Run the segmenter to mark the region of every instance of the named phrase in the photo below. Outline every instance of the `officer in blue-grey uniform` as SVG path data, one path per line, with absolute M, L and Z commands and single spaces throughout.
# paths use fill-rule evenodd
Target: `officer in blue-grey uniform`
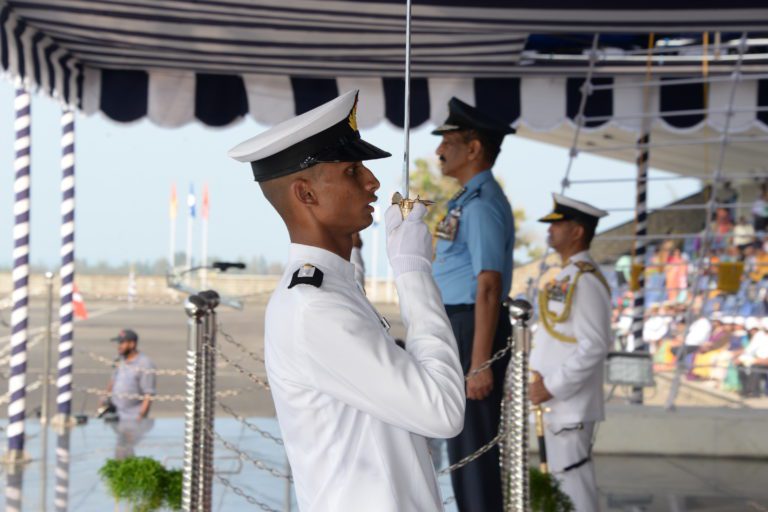
M 465 403 L 464 380 L 454 336 L 432 274 L 432 237 L 423 219 L 427 208 L 418 202 L 405 219 L 398 205 L 391 205 L 385 214 L 388 253 L 400 301 L 401 318 L 407 330 L 403 349 L 389 332 L 389 324 L 366 298 L 352 259 L 354 235 L 371 224 L 379 181 L 362 162 L 390 155 L 362 139 L 356 123 L 357 93 L 353 90 L 319 107 L 273 127 L 230 150 L 232 158 L 249 163 L 265 197 L 282 217 L 292 242 L 286 270 L 267 304 L 265 323 L 265 365 L 301 512 L 442 512 L 443 505 L 426 438 L 449 438 L 462 429 Z
M 508 125 L 455 98 L 449 101 L 449 117 L 433 134 L 443 136 L 437 151 L 443 175 L 457 179 L 463 188 L 448 202 L 446 215 L 437 228 L 436 254 L 433 271 L 458 343 L 460 357 L 466 380 L 467 405 L 463 432 L 456 437 L 448 440 L 449 459 L 452 464 L 482 447 L 497 435 L 500 415 L 504 374 L 509 358 L 505 356 L 485 369 L 482 365 L 506 345 L 510 332 L 509 315 L 502 302 L 509 292 L 512 277 L 514 238 L 514 220 L 511 206 L 491 171 L 505 136 L 515 131 Z M 498 448 L 493 448 L 476 460 L 451 474 L 458 507 L 461 512 L 494 512 L 503 510 Z

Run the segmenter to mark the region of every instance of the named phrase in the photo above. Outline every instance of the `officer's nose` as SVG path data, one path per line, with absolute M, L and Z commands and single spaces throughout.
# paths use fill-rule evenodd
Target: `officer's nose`
M 365 181 L 366 185 L 365 186 L 368 191 L 374 192 L 380 188 L 380 183 L 370 169 L 363 165 L 363 168 L 366 174 L 365 176 L 366 180 Z

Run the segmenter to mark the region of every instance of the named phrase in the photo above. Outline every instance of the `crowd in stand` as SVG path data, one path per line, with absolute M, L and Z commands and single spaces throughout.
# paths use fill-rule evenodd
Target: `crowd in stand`
M 738 202 L 738 194 L 728 183 L 715 195 L 718 206 L 710 227 L 711 242 L 706 258 L 698 258 L 703 236 L 683 240 L 666 240 L 650 251 L 645 265 L 645 316 L 641 340 L 636 340 L 632 329 L 634 312 L 630 255 L 620 258 L 616 265 L 616 305 L 613 318 L 618 342 L 627 350 L 650 350 L 657 369 L 671 369 L 680 357 L 686 362 L 687 379 L 706 381 L 722 390 L 737 392 L 746 397 L 768 396 L 768 232 L 768 187 L 762 186 L 760 195 L 753 205 L 751 222 L 745 217 L 736 218 L 736 209 L 726 205 Z M 692 302 L 690 294 L 694 289 L 697 294 Z

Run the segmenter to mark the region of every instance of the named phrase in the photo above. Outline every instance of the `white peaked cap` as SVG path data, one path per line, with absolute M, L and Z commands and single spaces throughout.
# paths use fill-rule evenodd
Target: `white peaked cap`
M 228 156 L 241 162 L 250 162 L 256 181 L 264 181 L 300 171 L 318 163 L 331 162 L 353 162 L 387 157 L 391 155 L 361 139 L 357 126 L 356 115 L 358 91 L 352 90 L 312 110 L 283 122 L 241 143 L 229 150 Z

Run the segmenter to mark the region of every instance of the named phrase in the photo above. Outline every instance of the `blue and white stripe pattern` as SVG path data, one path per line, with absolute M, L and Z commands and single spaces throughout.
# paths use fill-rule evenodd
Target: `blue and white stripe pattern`
M 57 385 L 57 414 L 69 417 L 71 411 L 73 366 L 73 301 L 75 265 L 74 252 L 75 228 L 74 224 L 75 210 L 75 131 L 74 112 L 66 109 L 62 115 L 62 157 L 61 161 L 62 173 L 61 189 L 62 193 L 61 213 L 62 217 L 61 231 L 60 308 L 59 351 Z
M 57 437 L 55 477 L 55 491 L 54 504 L 56 512 L 69 512 L 68 502 L 69 494 L 70 466 L 70 436 L 71 430 L 64 427 Z
M 5 496 L 6 503 L 5 508 L 5 512 L 22 512 L 23 494 L 23 481 L 24 471 L 19 468 L 15 468 L 7 473 Z
M 19 83 L 30 89 L 39 89 L 66 104 L 77 106 L 82 93 L 83 72 L 82 64 L 65 48 L 60 45 L 50 36 L 33 27 L 4 2 L 0 8 L 0 67 Z
M 24 423 L 25 419 L 26 374 L 27 364 L 29 257 L 30 225 L 30 128 L 31 124 L 30 93 L 20 88 L 16 90 L 14 105 L 15 109 L 15 158 L 14 165 L 15 173 L 14 192 L 15 196 L 14 209 L 15 221 L 13 231 L 14 240 L 12 277 L 13 281 L 11 325 L 11 348 L 7 437 L 9 453 L 19 457 L 23 452 L 25 437 Z
M 9 75 L 37 87 L 90 114 L 99 111 L 116 121 L 129 122 L 147 117 L 159 126 L 176 127 L 196 120 L 209 126 L 225 126 L 250 115 L 261 124 L 271 125 L 304 112 L 352 88 L 360 88 L 365 104 L 357 119 L 362 129 L 387 119 L 397 126 L 403 126 L 403 63 L 405 12 L 402 0 L 319 2 L 315 0 L 210 0 L 159 2 L 152 0 L 14 0 L 0 7 L 0 42 L 7 51 L 0 65 Z M 484 0 L 468 6 L 465 0 L 422 0 L 413 7 L 412 101 L 411 124 L 415 128 L 429 120 L 439 124 L 446 118 L 446 101 L 453 94 L 508 121 L 542 131 L 573 119 L 570 99 L 583 81 L 588 34 L 602 32 L 601 42 L 614 50 L 595 64 L 601 78 L 615 83 L 643 72 L 644 64 L 633 53 L 648 31 L 680 32 L 766 30 L 768 6 L 751 0 L 749 8 L 721 0 L 702 6 L 699 2 L 655 3 L 627 0 L 614 7 L 605 3 L 552 0 L 513 5 L 502 0 Z M 714 84 L 709 99 L 701 97 L 699 84 L 660 88 L 662 126 L 675 132 L 706 122 L 717 130 L 723 118 L 698 111 L 716 103 L 719 87 Z M 624 88 L 593 95 L 584 125 L 591 128 L 613 121 L 623 127 L 638 121 L 626 118 L 635 91 Z M 667 58 L 659 73 L 697 77 L 702 54 L 683 48 L 673 61 Z M 742 93 L 756 98 L 756 106 L 768 104 L 768 81 L 745 85 Z M 756 45 L 744 72 L 763 73 L 767 61 Z M 733 62 L 725 58 L 710 62 L 711 74 L 726 78 Z M 748 122 L 768 131 L 768 111 L 748 114 Z M 674 105 L 691 115 L 663 116 Z
M 636 209 L 635 232 L 635 264 L 640 266 L 642 270 L 638 276 L 638 289 L 634 292 L 633 315 L 632 331 L 635 348 L 643 345 L 643 331 L 645 308 L 645 268 L 647 224 L 647 191 L 649 156 L 649 134 L 646 133 L 639 138 L 637 143 L 640 148 L 637 160 Z

